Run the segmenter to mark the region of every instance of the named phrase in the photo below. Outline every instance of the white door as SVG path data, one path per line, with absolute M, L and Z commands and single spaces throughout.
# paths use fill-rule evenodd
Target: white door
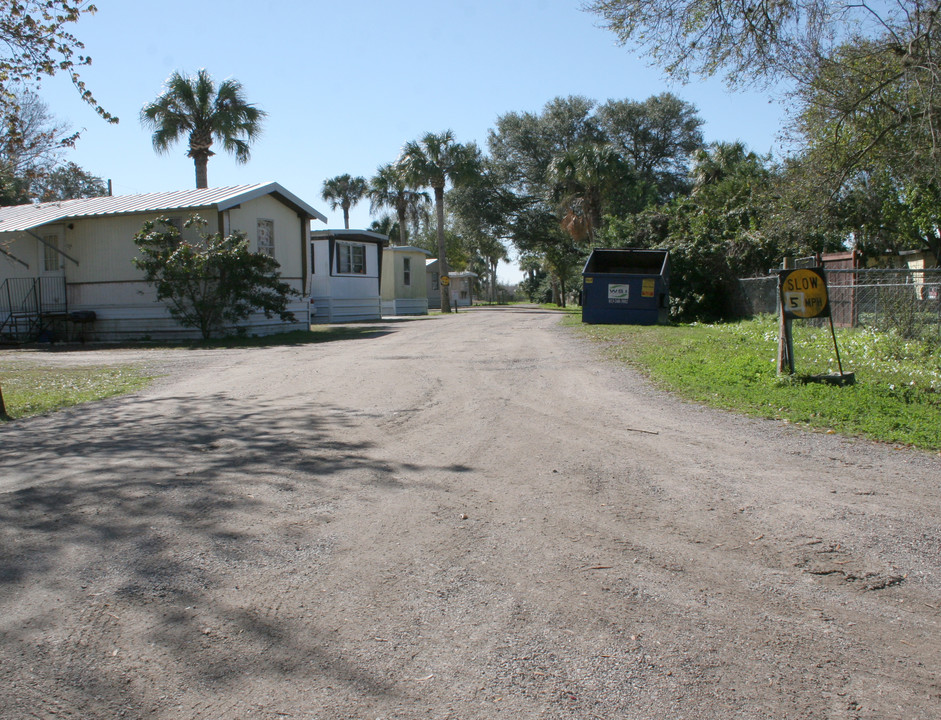
M 62 232 L 47 230 L 42 236 L 43 241 L 41 253 L 41 298 L 43 309 L 59 309 L 64 310 L 66 306 L 65 287 L 65 256 L 60 253 L 62 241 Z

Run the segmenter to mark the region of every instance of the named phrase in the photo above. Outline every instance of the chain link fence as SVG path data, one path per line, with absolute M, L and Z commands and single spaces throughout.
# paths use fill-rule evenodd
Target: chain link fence
M 834 324 L 843 327 L 870 327 L 885 331 L 894 330 L 903 337 L 929 339 L 941 343 L 941 268 L 929 269 L 825 269 L 830 306 Z M 766 313 L 779 313 L 779 304 L 776 275 L 739 280 L 741 294 L 740 310 L 744 316 Z

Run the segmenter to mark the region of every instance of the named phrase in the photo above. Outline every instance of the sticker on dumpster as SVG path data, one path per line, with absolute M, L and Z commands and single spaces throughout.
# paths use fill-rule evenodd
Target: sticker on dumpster
M 627 304 L 629 297 L 629 290 L 630 286 L 626 284 L 610 284 L 608 287 L 608 298 L 609 304 Z
M 655 279 L 649 278 L 651 279 L 642 279 L 642 297 L 649 298 L 655 297 Z

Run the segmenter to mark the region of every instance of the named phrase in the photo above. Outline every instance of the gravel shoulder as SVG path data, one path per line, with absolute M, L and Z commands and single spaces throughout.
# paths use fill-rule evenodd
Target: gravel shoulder
M 941 458 L 705 409 L 657 391 L 631 371 L 602 361 L 590 346 L 558 326 L 554 313 L 502 308 L 382 324 L 372 338 L 291 347 L 208 351 L 101 351 L 67 354 L 68 361 L 143 363 L 162 377 L 142 393 L 0 427 L 0 718 L 445 718 L 930 719 L 941 717 Z

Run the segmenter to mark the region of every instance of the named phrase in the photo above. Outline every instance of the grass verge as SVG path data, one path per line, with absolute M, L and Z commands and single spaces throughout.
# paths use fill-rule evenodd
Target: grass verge
M 18 419 L 54 411 L 75 405 L 137 391 L 147 385 L 152 378 L 133 366 L 95 366 L 72 368 L 17 367 L 15 371 L 0 365 L 0 385 L 9 419 Z
M 603 345 L 611 357 L 636 367 L 660 386 L 689 399 L 746 414 L 798 423 L 814 428 L 936 451 L 941 450 L 941 351 L 935 346 L 901 339 L 894 335 L 856 328 L 836 331 L 844 371 L 856 373 L 856 385 L 845 387 L 800 382 L 803 376 L 837 372 L 837 363 L 829 328 L 815 328 L 800 322 L 793 323 L 797 378 L 779 377 L 776 372 L 778 320 L 772 316 L 729 324 L 668 326 L 625 326 L 583 325 L 574 314 L 563 321 Z

